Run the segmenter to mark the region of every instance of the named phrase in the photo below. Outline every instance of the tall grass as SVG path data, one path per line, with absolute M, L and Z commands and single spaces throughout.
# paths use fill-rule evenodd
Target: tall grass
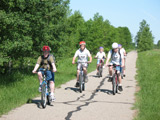
M 139 111 L 138 116 L 134 119 L 139 120 L 160 120 L 160 50 L 152 50 L 150 51 L 142 52 L 138 54 L 137 66 L 138 70 L 138 77 L 137 75 L 138 83 L 139 87 L 140 85 L 140 90 L 137 94 L 137 100 L 135 106 L 138 110 Z
M 6 113 L 12 109 L 13 109 L 21 105 L 26 103 L 29 100 L 41 94 L 38 91 L 39 84 L 38 80 L 37 75 L 31 73 L 31 72 L 33 68 L 32 69 L 28 71 L 26 70 L 22 71 L 16 70 L 11 73 L 13 74 L 7 75 L 1 75 L 0 80 L 0 116 L 5 113 Z M 58 87 L 62 84 L 65 83 L 70 80 L 76 78 L 76 65 L 72 65 L 72 58 L 68 58 L 60 61 L 58 63 L 57 73 L 55 73 L 55 79 L 56 87 Z M 88 71 L 90 72 L 96 69 L 96 60 L 92 60 L 94 61 L 89 65 Z

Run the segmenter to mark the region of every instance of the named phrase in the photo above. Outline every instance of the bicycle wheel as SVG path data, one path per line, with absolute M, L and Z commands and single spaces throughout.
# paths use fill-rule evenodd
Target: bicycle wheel
M 85 83 L 83 83 L 82 88 L 83 91 L 85 91 Z
M 100 77 L 102 77 L 102 70 L 103 72 L 102 66 L 100 66 Z
M 44 109 L 46 106 L 47 100 L 46 89 L 46 85 L 44 83 L 42 86 L 41 99 L 41 104 Z
M 82 93 L 83 83 L 83 76 L 84 75 L 80 74 L 79 79 L 79 87 L 80 93 Z
M 48 105 L 51 105 L 51 103 L 50 92 L 47 96 L 47 101 Z
M 112 83 L 112 87 L 113 95 L 117 94 L 116 93 L 116 77 L 117 77 L 114 73 Z
M 98 72 L 99 70 L 98 75 L 99 78 L 101 75 L 101 70 L 99 65 L 98 68 Z

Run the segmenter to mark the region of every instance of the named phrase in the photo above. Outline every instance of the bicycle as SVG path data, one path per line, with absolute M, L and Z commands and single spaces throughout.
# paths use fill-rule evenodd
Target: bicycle
M 101 60 L 100 61 L 98 68 L 98 72 L 99 70 L 98 75 L 100 77 L 102 77 L 103 67 L 102 63 L 104 62 Z
M 114 96 L 117 92 L 118 94 L 118 85 L 119 83 L 118 80 L 119 82 L 118 78 L 119 80 L 118 74 L 116 68 L 117 66 L 121 66 L 119 65 L 113 64 L 113 68 L 114 72 L 112 76 L 112 88 L 113 94 Z M 110 77 L 109 79 L 111 79 Z M 110 66 L 110 65 L 109 64 L 109 66 Z
M 47 69 L 43 69 L 42 71 L 44 72 L 42 86 L 41 84 L 42 89 L 41 96 L 41 104 L 43 108 L 47 108 L 46 107 L 47 102 L 49 106 L 50 105 L 52 101 L 50 96 L 50 92 L 49 81 L 46 80 L 46 75 Z
M 79 79 L 79 90 L 81 94 L 83 90 L 84 92 L 85 90 L 85 76 L 83 71 L 83 67 L 82 64 L 81 64 L 80 68 Z M 77 64 L 79 63 L 87 63 L 89 62 L 77 62 Z

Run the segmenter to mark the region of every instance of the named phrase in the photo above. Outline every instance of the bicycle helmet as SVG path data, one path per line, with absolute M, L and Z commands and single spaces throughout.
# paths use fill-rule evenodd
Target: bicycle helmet
M 51 48 L 48 46 L 43 46 L 42 50 L 43 52 L 46 51 L 51 51 Z
M 118 44 L 118 47 L 122 47 L 122 45 L 120 44 Z
M 103 47 L 99 47 L 99 49 L 105 49 Z
M 113 43 L 112 45 L 112 49 L 114 49 L 118 48 L 118 43 Z
M 86 45 L 85 41 L 82 41 L 78 44 L 81 46 L 82 45 Z

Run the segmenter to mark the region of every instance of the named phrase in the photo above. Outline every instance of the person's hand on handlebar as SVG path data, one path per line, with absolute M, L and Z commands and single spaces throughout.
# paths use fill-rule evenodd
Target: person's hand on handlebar
M 90 61 L 87 62 L 88 64 L 92 62 Z
M 72 61 L 72 64 L 75 64 L 75 61 Z
M 33 70 L 32 73 L 34 74 L 38 73 L 37 72 Z

